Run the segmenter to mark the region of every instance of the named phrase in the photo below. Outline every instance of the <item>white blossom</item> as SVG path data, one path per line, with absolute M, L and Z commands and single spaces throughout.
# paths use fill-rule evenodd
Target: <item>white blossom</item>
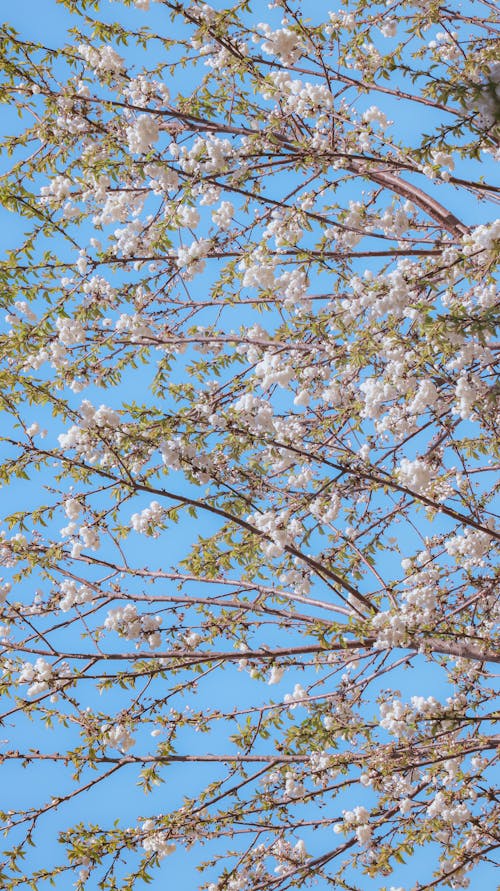
M 157 141 L 159 137 L 159 125 L 157 120 L 150 115 L 145 114 L 141 114 L 132 125 L 126 128 L 127 143 L 131 152 L 139 154 L 147 153 Z

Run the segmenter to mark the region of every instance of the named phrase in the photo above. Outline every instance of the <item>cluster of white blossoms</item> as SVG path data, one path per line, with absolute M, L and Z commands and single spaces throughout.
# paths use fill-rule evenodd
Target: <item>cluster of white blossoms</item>
M 326 85 L 321 83 L 313 83 L 299 79 L 294 79 L 285 71 L 272 72 L 267 76 L 265 85 L 262 89 L 262 96 L 266 99 L 276 99 L 284 103 L 284 110 L 288 113 L 297 114 L 307 117 L 319 114 L 317 125 L 321 126 L 323 114 L 332 110 L 334 102 L 332 93 Z
M 185 634 L 181 635 L 182 642 L 187 648 L 191 649 L 195 649 L 202 640 L 202 636 L 197 632 L 192 630 Z
M 140 313 L 135 313 L 131 314 L 125 313 L 121 313 L 114 326 L 116 332 L 120 335 L 126 335 L 125 339 L 133 343 L 150 342 L 155 340 L 156 335 L 155 328 L 147 322 L 144 316 Z
M 275 845 L 279 851 L 283 850 L 283 846 L 288 844 L 283 839 L 270 846 L 263 844 L 253 846 L 251 853 L 251 862 L 244 866 L 232 869 L 229 876 L 216 883 L 210 883 L 207 887 L 207 891 L 248 891 L 254 884 L 258 887 L 268 883 L 273 878 L 266 869 L 266 861 L 270 855 L 276 857 Z M 297 862 L 291 854 L 289 863 Z M 293 849 L 290 844 L 289 848 L 293 853 Z
M 306 596 L 310 593 L 311 587 L 311 575 L 298 558 L 294 558 L 294 563 L 297 568 L 288 570 L 280 575 L 279 580 L 282 585 L 291 587 L 294 593 L 302 596 Z
M 66 661 L 55 666 L 40 657 L 33 663 L 27 661 L 23 663 L 19 675 L 18 682 L 21 684 L 30 684 L 26 694 L 30 697 L 36 696 L 50 689 L 56 691 L 72 674 Z
M 369 377 L 360 383 L 359 389 L 363 395 L 364 405 L 362 412 L 363 417 L 376 419 L 382 414 L 386 403 L 390 403 L 393 398 L 397 395 L 397 391 L 393 384 L 383 378 L 379 378 Z
M 334 102 L 333 95 L 327 86 L 323 84 L 314 84 L 307 81 L 293 80 L 290 83 L 290 91 L 286 103 L 286 111 L 290 113 L 297 114 L 305 117 L 309 117 L 315 114 L 321 114 L 332 110 Z
M 191 173 L 195 172 L 200 175 L 207 175 L 221 173 L 226 169 L 229 161 L 235 155 L 235 149 L 228 139 L 221 139 L 209 132 L 205 137 L 199 136 L 193 142 L 190 148 L 180 147 L 175 143 L 171 143 L 169 149 L 171 155 L 178 160 L 179 167 L 185 173 Z
M 246 522 L 251 525 L 264 534 L 267 541 L 261 541 L 261 548 L 267 557 L 275 557 L 281 555 L 286 547 L 292 544 L 295 538 L 303 532 L 303 527 L 300 521 L 295 518 L 291 520 L 288 519 L 286 512 L 276 513 L 270 509 L 261 513 L 257 512 L 250 514 L 246 517 Z
M 372 42 L 368 41 L 364 41 L 361 45 L 353 45 L 352 52 L 345 60 L 346 67 L 359 72 L 364 76 L 374 74 L 377 70 L 381 68 L 383 58 L 381 54 Z
M 408 404 L 408 410 L 411 415 L 417 416 L 425 412 L 430 407 L 435 407 L 439 400 L 439 393 L 434 383 L 429 379 L 425 379 L 420 382 L 416 391 Z
M 440 589 L 441 571 L 435 566 L 431 566 L 420 569 L 413 567 L 412 561 L 406 559 L 402 561 L 403 568 L 409 563 L 412 567 L 412 574 L 406 581 L 408 588 L 402 591 L 401 598 L 403 602 L 399 608 L 394 610 L 381 611 L 372 617 L 370 624 L 372 629 L 376 636 L 374 647 L 378 649 L 388 649 L 406 644 L 410 633 L 418 632 L 436 616 L 436 610 L 438 603 L 436 595 Z M 430 553 L 426 559 L 431 560 Z
M 62 612 L 67 612 L 75 605 L 92 602 L 95 596 L 94 592 L 90 586 L 83 584 L 79 585 L 72 579 L 65 579 L 60 585 L 60 592 L 62 596 L 59 602 L 59 607 Z
M 23 301 L 17 300 L 14 304 L 16 311 L 20 314 L 25 316 L 29 321 L 33 322 L 37 322 L 37 316 L 30 306 L 27 301 Z M 15 321 L 16 317 L 12 314 L 7 314 L 5 318 L 7 323 L 11 323 Z
M 294 710 L 300 706 L 307 708 L 309 699 L 307 691 L 303 688 L 301 683 L 295 684 L 293 692 L 285 694 L 283 701 L 285 705 L 292 710 Z
M 276 279 L 276 287 L 283 296 L 285 308 L 290 309 L 290 307 L 295 306 L 300 310 L 304 310 L 310 307 L 307 293 L 309 286 L 309 281 L 306 272 L 302 269 L 296 268 L 289 271 L 284 272 Z
M 425 495 L 429 490 L 433 475 L 432 468 L 424 461 L 418 458 L 412 461 L 406 458 L 402 458 L 397 469 L 396 474 L 398 480 L 402 486 L 406 487 L 415 492 Z
M 177 208 L 177 218 L 179 225 L 192 229 L 194 229 L 200 224 L 200 215 L 196 207 L 187 204 Z
M 86 278 L 82 285 L 82 290 L 86 297 L 86 304 L 98 303 L 101 308 L 108 306 L 115 306 L 117 299 L 117 292 L 103 276 L 93 275 Z
M 129 730 L 125 725 L 119 723 L 115 725 L 105 724 L 101 725 L 102 740 L 104 744 L 125 753 L 135 744 L 135 740 L 132 736 Z
M 94 551 L 98 550 L 100 546 L 100 536 L 97 528 L 92 526 L 82 525 L 78 531 L 81 542 L 74 542 L 71 551 L 73 557 L 78 557 L 83 549 L 84 547 Z M 71 528 L 72 524 L 68 524 L 71 529 L 69 534 L 73 534 L 75 530 Z
M 59 434 L 58 439 L 61 450 L 72 449 L 90 463 L 95 463 L 101 457 L 101 464 L 114 463 L 115 459 L 111 454 L 102 449 L 102 443 L 93 433 L 100 431 L 115 433 L 120 424 L 120 415 L 114 410 L 102 404 L 97 409 L 87 400 L 83 400 L 80 410 L 82 416 L 81 425 L 72 425 L 66 433 Z
M 401 274 L 401 269 L 397 269 L 396 274 L 387 276 L 387 281 L 389 285 L 389 296 L 385 298 L 385 305 L 372 312 L 374 316 L 381 315 L 385 312 L 390 312 L 394 315 L 407 315 L 413 311 L 407 305 L 416 297 L 416 292 L 410 289 L 405 279 Z M 385 235 L 401 238 L 411 226 L 411 215 L 414 211 L 413 205 L 409 202 L 405 202 L 403 206 L 395 205 L 385 209 L 378 219 L 380 227 Z
M 194 2 L 188 6 L 188 11 L 203 22 L 207 24 L 213 23 L 217 15 L 217 12 L 211 5 L 200 0 L 194 0 Z
M 98 74 L 104 74 L 119 75 L 123 73 L 125 66 L 124 59 L 109 45 L 104 45 L 99 48 L 84 44 L 78 45 L 78 53 L 84 59 L 88 66 Z
M 151 649 L 158 648 L 162 643 L 161 633 L 159 629 L 162 623 L 162 617 L 158 615 L 146 614 L 138 614 L 136 606 L 131 604 L 109 610 L 103 626 L 109 631 L 114 631 L 127 640 L 137 640 L 136 649 L 140 648 L 142 641 L 146 641 Z
M 339 513 L 341 505 L 341 500 L 339 491 L 330 491 L 328 497 L 316 498 L 309 503 L 309 510 L 312 515 L 323 524 L 328 524 L 333 522 L 337 517 Z
M 101 205 L 99 211 L 94 214 L 92 220 L 98 226 L 106 226 L 111 223 L 116 222 L 126 222 L 131 214 L 134 218 L 139 215 L 143 207 L 146 195 L 138 190 L 134 190 L 131 188 L 121 190 L 117 189 L 107 191 L 106 196 Z M 99 177 L 98 190 L 107 188 L 106 184 L 107 176 L 103 175 Z M 118 241 L 120 237 L 120 229 L 114 231 L 114 237 Z
M 488 129 L 499 123 L 500 119 L 500 62 L 495 62 L 490 64 L 487 78 L 475 97 L 473 103 L 478 112 L 477 118 L 475 122 L 477 126 Z
M 144 850 L 149 854 L 154 854 L 160 860 L 176 851 L 176 845 L 168 839 L 166 832 L 158 829 L 153 819 L 147 819 L 142 825 L 142 838 L 141 843 Z
M 399 738 L 411 731 L 409 727 L 409 722 L 414 716 L 410 709 L 399 700 L 394 699 L 390 702 L 382 703 L 380 707 L 380 715 L 381 713 L 380 725 L 383 729 L 387 730 L 390 734 Z
M 68 177 L 62 175 L 58 175 L 50 180 L 49 184 L 40 188 L 41 203 L 56 207 L 58 206 L 68 198 L 71 192 L 72 182 Z
M 265 431 L 274 431 L 273 416 L 273 410 L 271 405 L 264 400 L 259 398 L 251 393 L 244 393 L 231 407 L 231 411 L 235 413 L 240 421 L 243 420 L 248 429 L 253 430 L 257 433 Z
M 473 255 L 477 253 L 481 254 L 487 251 L 487 257 L 481 256 L 476 259 L 483 263 L 488 262 L 489 259 L 488 254 L 500 243 L 500 217 L 493 222 L 475 227 L 464 239 L 464 253 Z
M 9 539 L 5 530 L 0 530 L 0 565 L 9 568 L 13 567 L 16 561 L 14 553 L 15 545 L 15 541 L 18 537 L 19 533 Z M 25 540 L 26 537 L 22 536 L 22 544 Z
M 192 442 L 182 441 L 178 436 L 160 443 L 160 450 L 164 466 L 175 471 L 182 467 L 189 472 L 196 481 L 202 484 L 208 482 L 217 466 L 216 458 L 207 452 L 203 454 Z M 217 417 L 209 414 L 209 423 L 217 422 L 223 424 Z M 205 404 L 204 408 L 208 408 L 208 412 L 199 411 L 204 417 L 210 411 L 210 407 Z
M 254 374 L 256 378 L 260 378 L 260 385 L 263 390 L 268 390 L 272 385 L 277 384 L 283 388 L 287 388 L 290 382 L 295 376 L 295 372 L 291 362 L 286 357 L 284 353 L 277 352 L 273 353 L 268 349 L 260 362 L 258 362 L 254 370 Z
M 276 249 L 279 250 L 285 246 L 298 243 L 303 236 L 303 230 L 295 214 L 286 214 L 282 211 L 274 210 L 271 214 L 271 219 L 264 229 L 263 234 L 264 239 L 273 239 Z
M 191 457 L 191 451 L 185 448 L 186 446 L 179 437 L 174 437 L 169 440 L 160 442 L 160 451 L 163 464 L 168 468 L 172 470 L 176 470 L 180 469 L 182 465 L 181 463 L 182 459 Z
M 90 526 L 86 524 L 79 527 L 76 521 L 83 509 L 79 501 L 75 498 L 67 498 L 64 503 L 64 511 L 70 522 L 60 530 L 63 537 L 74 536 L 72 551 L 72 557 L 79 557 L 83 547 L 89 548 L 93 551 L 99 550 L 100 544 L 100 538 L 98 530 L 95 526 Z M 76 535 L 80 537 L 81 541 L 79 542 L 75 539 Z
M 269 289 L 274 289 L 276 281 L 275 270 L 277 260 L 268 254 L 263 247 L 259 247 L 254 250 L 239 263 L 239 269 L 243 271 L 242 286 L 266 290 Z
M 395 613 L 391 613 L 387 611 L 381 611 L 374 616 L 371 621 L 371 629 L 375 633 L 376 637 L 374 644 L 375 649 L 388 649 L 402 645 L 405 641 L 408 633 L 408 619 L 406 615 L 399 611 Z
M 64 316 L 59 316 L 56 321 L 56 326 L 58 333 L 58 337 L 61 343 L 65 346 L 70 346 L 80 343 L 85 340 L 86 334 L 85 329 L 81 322 L 77 319 L 71 318 Z
M 469 820 L 472 816 L 470 810 L 463 802 L 459 802 L 449 805 L 446 795 L 442 792 L 438 791 L 433 800 L 427 808 L 427 814 L 432 818 L 439 818 L 442 822 L 461 825 Z
M 398 20 L 389 18 L 384 20 L 380 26 L 380 31 L 382 35 L 387 38 L 392 38 L 397 35 L 398 25 Z
M 348 249 L 353 248 L 359 244 L 359 243 L 366 234 L 367 222 L 365 214 L 365 206 L 363 202 L 353 200 L 349 200 L 347 210 L 340 214 L 342 225 L 342 229 L 335 227 L 328 228 L 325 232 L 326 236 L 335 238 L 339 246 Z
M 283 797 L 285 801 L 302 798 L 304 796 L 306 789 L 301 779 L 297 775 L 293 769 L 290 769 L 285 772 L 284 776 Z
M 457 534 L 451 537 L 446 541 L 445 546 L 446 552 L 451 556 L 462 566 L 467 569 L 476 566 L 486 566 L 484 558 L 490 549 L 492 541 L 492 537 L 484 531 L 468 528 L 461 534 Z
M 334 832 L 339 833 L 351 832 L 354 828 L 356 838 L 359 844 L 363 846 L 369 846 L 371 842 L 373 830 L 369 823 L 369 812 L 364 806 L 358 806 L 351 810 L 343 811 L 343 823 L 338 823 L 334 825 Z
M 88 400 L 83 400 L 80 407 L 80 411 L 82 418 L 82 427 L 110 428 L 115 429 L 120 425 L 120 414 L 106 405 L 102 404 L 97 408 Z
M 265 39 L 261 44 L 263 51 L 269 55 L 277 56 L 284 65 L 293 65 L 302 55 L 305 49 L 303 39 L 299 32 L 286 28 L 278 29 L 273 31 L 268 23 L 258 23 L 257 28 L 265 35 Z M 255 36 L 255 42 L 259 42 L 259 37 Z
M 6 582 L 0 577 L 0 604 L 4 603 L 10 592 L 12 588 L 12 584 L 10 582 Z
M 148 507 L 143 509 L 141 513 L 137 512 L 132 515 L 130 521 L 132 527 L 136 532 L 150 536 L 154 538 L 158 537 L 160 533 L 159 527 L 164 519 L 164 510 L 158 501 L 152 501 Z
M 182 277 L 187 280 L 202 272 L 205 268 L 205 259 L 208 255 L 212 246 L 211 240 L 203 238 L 192 242 L 189 246 L 178 246 L 176 253 L 176 264 L 182 272 Z
M 331 755 L 325 751 L 312 752 L 310 757 L 309 764 L 312 782 L 317 786 L 325 786 L 338 775 L 339 771 L 336 767 L 331 765 Z
M 435 36 L 435 38 L 428 43 L 428 48 L 432 51 L 432 55 L 439 61 L 451 61 L 460 57 L 462 50 L 457 40 L 458 36 L 458 31 L 440 31 Z
M 217 209 L 212 212 L 212 220 L 221 230 L 227 230 L 230 228 L 234 214 L 234 205 L 228 201 L 223 201 Z
M 412 314 L 411 304 L 417 299 L 417 292 L 411 282 L 413 270 L 407 261 L 400 260 L 395 269 L 386 275 L 374 277 L 370 270 L 366 270 L 362 279 L 359 275 L 353 276 L 348 283 L 353 293 L 353 298 L 346 297 L 342 302 L 342 307 L 348 318 L 356 318 L 362 310 L 366 312 L 368 318 L 378 319 L 388 315 L 395 317 L 403 317 Z M 408 227 L 409 218 L 406 214 L 412 210 L 405 203 L 405 207 L 386 209 L 382 215 L 373 221 L 373 226 L 377 221 L 385 234 L 400 237 Z M 349 242 L 352 247 L 352 239 L 349 232 Z M 356 235 L 355 244 L 361 239 Z M 344 232 L 344 243 L 348 235 Z
M 437 718 L 441 711 L 441 707 L 438 701 L 433 697 L 413 696 L 410 701 L 410 705 L 404 704 L 398 699 L 381 703 L 380 708 L 380 726 L 393 736 L 400 738 L 414 733 L 413 726 L 417 720 Z
M 274 665 L 272 666 L 269 674 L 268 685 L 274 685 L 279 683 L 282 679 L 285 673 L 285 668 Z
M 179 178 L 177 171 L 163 163 L 149 163 L 144 166 L 144 173 L 150 178 L 148 186 L 155 195 L 163 195 L 167 194 L 178 186 Z
M 170 97 L 170 92 L 167 86 L 163 82 L 156 80 L 152 80 L 141 74 L 136 77 L 131 79 L 126 82 L 126 86 L 122 89 L 122 93 L 133 105 L 140 106 L 150 105 L 152 102 L 162 106 L 168 104 Z
M 362 118 L 363 122 L 371 124 L 378 124 L 382 131 L 387 128 L 391 122 L 387 118 L 385 114 L 378 106 L 372 105 L 362 113 Z
M 153 115 L 145 114 L 141 114 L 137 118 L 131 125 L 126 128 L 126 137 L 128 146 L 131 152 L 135 154 L 144 154 L 148 152 L 158 140 L 160 133 L 159 123 Z
M 142 262 L 139 258 L 148 252 L 153 235 L 153 229 L 148 230 L 145 226 L 145 222 L 139 219 L 134 219 L 126 224 L 123 228 L 118 228 L 113 232 L 114 248 L 117 254 L 121 255 L 125 258 L 136 258 L 136 264 L 135 268 L 140 268 Z
M 58 441 L 61 449 L 75 450 L 76 454 L 81 456 L 90 464 L 95 464 L 98 460 L 101 454 L 99 447 L 94 438 L 89 430 L 80 428 L 76 425 L 72 425 L 67 432 L 58 436 Z M 104 456 L 101 460 L 107 463 Z
M 294 845 L 282 838 L 280 838 L 272 844 L 269 852 L 276 860 L 277 864 L 273 872 L 280 876 L 285 876 L 289 873 L 294 873 L 296 866 L 305 862 L 310 855 L 308 854 L 304 840 L 300 839 Z

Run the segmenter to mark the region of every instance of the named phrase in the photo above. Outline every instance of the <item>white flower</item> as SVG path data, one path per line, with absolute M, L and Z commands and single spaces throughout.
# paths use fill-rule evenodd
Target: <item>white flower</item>
M 125 753 L 135 744 L 135 740 L 131 735 L 128 729 L 123 724 L 118 724 L 113 727 L 104 724 L 101 728 L 103 732 L 103 738 L 106 744 L 113 748 L 115 748 L 124 753 Z
M 364 112 L 362 118 L 364 122 L 369 123 L 377 123 L 383 130 L 387 127 L 389 123 L 385 114 L 376 106 L 372 105 Z
M 351 811 L 345 811 L 343 814 L 345 822 L 349 824 L 355 823 L 362 824 L 366 823 L 369 817 L 369 812 L 365 807 L 361 806 L 357 806 Z
M 292 694 L 288 693 L 284 697 L 284 703 L 286 704 L 293 710 L 300 705 L 307 706 L 308 694 L 298 682 L 295 686 Z
M 360 845 L 369 845 L 372 837 L 372 829 L 368 824 L 364 824 L 358 827 L 357 827 L 355 832 L 357 840 Z
M 424 461 L 417 459 L 412 462 L 406 458 L 402 458 L 397 473 L 398 480 L 404 486 L 418 493 L 425 494 L 429 487 L 432 476 L 432 470 Z
M 201 635 L 196 632 L 192 631 L 185 635 L 184 634 L 183 640 L 187 647 L 194 648 L 198 645 L 201 640 Z
M 383 36 L 388 38 L 396 36 L 398 27 L 398 23 L 396 19 L 386 19 L 380 27 L 380 31 Z
M 272 666 L 269 677 L 268 685 L 272 685 L 276 684 L 280 682 L 285 672 L 285 668 L 281 668 L 277 666 Z
M 188 227 L 192 229 L 198 227 L 200 220 L 200 215 L 196 208 L 188 205 L 182 205 L 178 211 L 178 218 L 181 225 Z
M 479 566 L 484 565 L 483 557 L 488 553 L 492 540 L 490 535 L 485 532 L 468 528 L 464 533 L 455 535 L 448 539 L 445 545 L 445 549 L 450 556 L 454 557 L 457 562 L 467 568 L 477 565 Z
M 132 125 L 126 128 L 126 136 L 129 148 L 131 152 L 139 154 L 147 153 L 159 138 L 159 125 L 155 118 L 147 114 L 141 114 Z
M 262 44 L 262 49 L 269 55 L 276 55 L 284 65 L 291 65 L 299 59 L 303 52 L 303 46 L 302 39 L 300 34 L 287 28 L 279 29 L 273 32 L 267 23 L 260 23 L 257 27 L 264 32 L 266 38 Z
M 104 626 L 108 630 L 114 631 L 127 640 L 139 640 L 135 648 L 139 648 L 141 641 L 146 641 L 152 650 L 161 645 L 161 636 L 159 629 L 162 623 L 162 616 L 147 614 L 139 615 L 136 608 L 132 603 L 125 606 L 109 610 Z
M 139 533 L 149 535 L 155 538 L 161 533 L 157 527 L 161 525 L 164 517 L 164 510 L 157 501 L 152 501 L 149 506 L 140 513 L 134 513 L 131 517 L 131 525 L 134 530 Z
M 300 860 L 304 860 L 308 856 L 306 848 L 305 843 L 301 838 L 294 847 L 294 851 L 295 851 Z
M 100 539 L 97 529 L 84 525 L 79 529 L 79 534 L 84 546 L 94 551 L 98 550 L 100 546 Z
M 78 46 L 78 52 L 87 63 L 87 65 L 98 73 L 105 72 L 111 73 L 116 75 L 121 73 L 124 67 L 124 61 L 112 47 L 108 45 L 104 45 L 99 48 L 92 47 L 88 45 L 82 44 Z
M 59 317 L 56 321 L 56 326 L 58 333 L 59 340 L 63 345 L 68 346 L 81 342 L 85 339 L 85 329 L 79 320 L 63 317 Z M 78 262 L 79 264 L 81 261 L 81 257 Z
M 150 819 L 141 824 L 144 837 L 141 843 L 143 848 L 146 852 L 154 854 L 160 859 L 172 853 L 176 850 L 176 845 L 167 838 L 165 831 L 157 830 L 154 821 Z
M 226 230 L 230 228 L 234 212 L 234 207 L 232 203 L 228 201 L 223 201 L 217 210 L 212 211 L 212 221 L 221 229 Z

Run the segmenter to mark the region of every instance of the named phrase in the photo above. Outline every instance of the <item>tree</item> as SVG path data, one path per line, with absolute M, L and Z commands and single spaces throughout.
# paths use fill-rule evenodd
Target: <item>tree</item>
M 11 236 L 2 270 L 2 487 L 5 494 L 2 539 L 2 770 L 7 790 L 2 887 L 121 888 L 164 887 L 165 871 L 196 862 L 202 872 L 189 886 L 221 891 L 276 891 L 305 885 L 352 889 L 467 887 L 476 867 L 489 870 L 498 841 L 499 810 L 492 771 L 498 762 L 494 720 L 494 670 L 499 661 L 495 551 L 499 459 L 495 265 L 499 253 L 500 221 L 492 222 L 499 188 L 490 182 L 499 142 L 498 18 L 488 0 L 453 8 L 432 2 L 349 2 L 338 11 L 290 0 L 201 3 L 60 0 L 70 26 L 65 45 L 29 40 L 7 25 L 2 28 L 2 102 L 20 107 L 20 120 L 3 143 L 2 203 L 24 226 L 19 242 Z M 30 784 L 28 806 L 17 799 L 19 776 Z M 50 863 L 43 851 L 53 833 L 61 844 Z M 56 14 L 56 4 L 45 0 L 42 15 Z M 133 798 L 136 783 L 152 797 Z

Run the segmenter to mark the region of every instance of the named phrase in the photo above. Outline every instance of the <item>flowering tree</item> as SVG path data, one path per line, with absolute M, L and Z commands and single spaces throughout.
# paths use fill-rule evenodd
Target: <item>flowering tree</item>
M 221 891 L 271 891 L 306 885 L 351 889 L 466 888 L 475 868 L 488 869 L 498 842 L 499 808 L 492 782 L 498 744 L 492 725 L 498 603 L 494 559 L 498 413 L 495 264 L 500 236 L 492 205 L 500 190 L 489 181 L 499 144 L 500 72 L 494 4 L 481 0 L 453 8 L 430 1 L 349 2 L 339 10 L 287 0 L 183 4 L 169 0 L 61 0 L 71 28 L 64 46 L 30 41 L 8 26 L 2 27 L 2 100 L 22 110 L 4 145 L 2 202 L 24 225 L 17 243 L 9 236 L 2 272 L 2 511 L 2 770 L 4 787 L 2 888 L 107 888 L 165 887 L 164 870 L 200 869 L 188 886 Z M 29 801 L 18 801 L 18 777 L 29 783 Z M 54 0 L 42 0 L 39 14 L 54 14 Z

